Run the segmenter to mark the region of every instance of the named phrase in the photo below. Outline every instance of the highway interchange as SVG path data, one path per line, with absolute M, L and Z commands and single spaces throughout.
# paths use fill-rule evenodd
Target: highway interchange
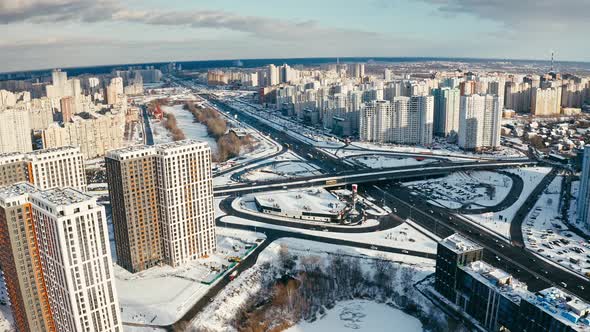
M 546 261 L 530 251 L 523 248 L 521 225 L 523 219 L 536 202 L 539 195 L 555 176 L 555 171 L 545 177 L 518 211 L 510 234 L 520 234 L 513 243 L 481 227 L 475 225 L 456 214 L 456 211 L 431 205 L 424 199 L 397 185 L 397 180 L 401 178 L 439 176 L 452 171 L 443 169 L 449 165 L 444 161 L 434 166 L 399 168 L 386 175 L 378 173 L 390 170 L 368 171 L 355 168 L 332 156 L 328 155 L 308 144 L 294 139 L 286 133 L 264 124 L 245 112 L 241 112 L 207 95 L 202 95 L 219 108 L 232 114 L 237 114 L 240 120 L 261 131 L 269 134 L 278 142 L 290 144 L 294 152 L 302 156 L 314 156 L 312 162 L 326 171 L 326 175 L 288 180 L 281 183 L 266 182 L 262 184 L 242 184 L 232 188 L 241 188 L 233 193 L 238 195 L 250 192 L 275 190 L 285 186 L 289 188 L 320 185 L 323 179 L 323 186 L 328 175 L 338 174 L 338 186 L 347 183 L 365 183 L 360 187 L 362 192 L 376 198 L 381 198 L 387 207 L 396 208 L 396 215 L 402 219 L 409 218 L 442 238 L 459 232 L 485 247 L 484 260 L 511 273 L 516 277 L 529 285 L 529 289 L 535 291 L 552 285 L 562 287 L 565 283 L 567 290 L 590 302 L 590 283 L 588 279 Z M 454 164 L 459 168 L 473 169 L 500 169 L 506 161 L 473 161 Z M 528 165 L 536 163 L 532 161 L 512 161 L 507 165 L 513 167 L 517 164 Z M 350 174 L 359 174 L 348 181 L 339 181 Z M 499 205 L 504 206 L 510 202 L 505 200 Z M 312 179 L 312 184 L 300 183 Z M 513 191 L 512 196 L 518 196 Z M 221 193 L 221 189 L 215 191 Z
M 359 183 L 359 194 L 372 197 L 395 212 L 381 219 L 379 225 L 362 231 L 373 231 L 389 229 L 399 225 L 408 218 L 437 236 L 443 238 L 457 232 L 463 234 L 484 247 L 484 261 L 509 272 L 528 284 L 530 290 L 535 291 L 551 285 L 561 287 L 567 284 L 567 290 L 590 302 L 590 283 L 588 279 L 559 267 L 542 259 L 534 253 L 523 248 L 521 225 L 528 212 L 535 204 L 539 195 L 555 175 L 554 171 L 542 181 L 519 210 L 511 227 L 512 242 L 466 220 L 455 211 L 429 204 L 426 199 L 399 185 L 399 181 L 416 178 L 421 179 L 446 175 L 459 169 L 468 170 L 496 169 L 524 165 L 534 165 L 536 161 L 505 161 L 483 160 L 467 157 L 465 162 L 449 164 L 444 157 L 436 165 L 399 167 L 394 169 L 369 170 L 354 166 L 333 155 L 327 154 L 311 145 L 293 138 L 286 132 L 267 125 L 245 112 L 240 111 L 207 94 L 199 95 L 230 116 L 237 116 L 240 122 L 245 123 L 282 144 L 284 148 L 269 156 L 249 161 L 215 174 L 220 176 L 287 152 L 287 147 L 323 170 L 324 175 L 267 182 L 258 184 L 248 183 L 213 188 L 216 197 L 225 197 L 220 207 L 226 214 L 282 227 L 259 227 L 224 223 L 222 216 L 217 217 L 216 222 L 221 226 L 252 230 L 265 233 L 267 239 L 236 267 L 240 273 L 254 265 L 260 252 L 274 240 L 287 237 L 311 240 L 321 242 L 429 258 L 434 258 L 433 254 L 374 245 L 300 232 L 296 228 L 314 228 L 308 225 L 274 221 L 260 216 L 245 215 L 231 207 L 231 201 L 238 196 L 250 193 L 312 186 L 337 187 L 352 183 Z M 156 327 L 171 331 L 181 327 L 195 317 L 231 280 L 227 274 L 174 325 Z M 522 184 L 514 180 L 515 186 L 509 195 L 493 209 L 501 209 L 512 204 L 522 192 Z M 196 93 L 200 92 L 185 82 L 177 80 L 177 84 L 192 89 Z M 338 228 L 328 228 L 329 232 L 338 232 Z M 401 152 L 400 157 L 414 155 Z M 292 227 L 293 231 L 286 231 L 285 227 Z

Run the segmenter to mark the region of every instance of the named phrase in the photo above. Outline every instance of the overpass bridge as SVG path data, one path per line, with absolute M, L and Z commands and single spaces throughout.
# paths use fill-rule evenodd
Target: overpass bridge
M 495 170 L 493 169 L 536 165 L 537 161 L 524 161 L 502 161 L 484 162 L 482 161 L 442 164 L 430 166 L 426 165 L 374 170 L 352 171 L 288 179 L 284 179 L 259 183 L 249 183 L 234 185 L 227 185 L 214 187 L 214 196 L 239 195 L 258 192 L 262 192 L 296 188 L 315 187 L 335 187 L 352 184 L 372 183 L 384 181 L 401 180 L 416 178 L 446 175 L 458 171 Z

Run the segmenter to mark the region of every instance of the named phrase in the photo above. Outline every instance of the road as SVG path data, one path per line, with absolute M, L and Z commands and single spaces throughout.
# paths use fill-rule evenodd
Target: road
M 214 188 L 214 195 L 218 197 L 227 195 L 251 193 L 256 192 L 278 190 L 290 188 L 298 188 L 315 186 L 328 187 L 332 187 L 352 184 L 373 183 L 379 181 L 406 180 L 424 178 L 445 175 L 458 171 L 489 170 L 493 170 L 504 167 L 518 167 L 524 165 L 533 165 L 537 162 L 505 161 L 498 161 L 494 162 L 473 162 L 451 163 L 442 163 L 435 165 L 427 165 L 409 166 L 383 169 L 350 171 L 320 175 L 309 176 L 290 179 L 282 179 L 262 182 L 219 186 Z
M 530 251 L 511 244 L 492 232 L 483 229 L 459 217 L 447 209 L 431 205 L 406 189 L 395 185 L 388 185 L 381 187 L 377 185 L 363 188 L 360 194 L 367 194 L 376 199 L 384 201 L 390 208 L 396 208 L 399 216 L 404 219 L 408 218 L 442 238 L 446 237 L 454 233 L 461 233 L 484 247 L 484 260 L 496 267 L 504 269 L 528 285 L 530 290 L 537 291 L 552 285 L 557 286 L 560 282 L 564 282 L 568 285 L 567 289 L 586 301 L 590 301 L 590 281 L 572 272 L 567 271 L 543 260 Z M 579 286 L 584 287 L 583 291 Z
M 556 177 L 558 170 L 554 168 L 551 172 L 549 172 L 535 188 L 532 193 L 528 196 L 526 200 L 517 211 L 510 225 L 510 237 L 513 245 L 518 247 L 525 248 L 522 230 L 522 224 L 528 214 L 535 205 L 542 194 L 545 190 Z
M 416 223 L 441 237 L 445 237 L 455 233 L 461 233 L 484 247 L 484 260 L 496 267 L 504 269 L 520 280 L 528 284 L 530 290 L 534 291 L 565 282 L 568 290 L 586 301 L 590 301 L 590 283 L 587 279 L 543 260 L 531 252 L 518 245 L 518 238 L 514 245 L 496 234 L 481 228 L 466 220 L 447 209 L 431 205 L 425 200 L 419 199 L 406 189 L 398 186 L 383 184 L 395 176 L 402 178 L 431 176 L 447 174 L 441 169 L 433 170 L 423 169 L 399 170 L 379 174 L 377 170 L 362 174 L 358 167 L 345 164 L 339 158 L 325 154 L 311 145 L 300 142 L 280 130 L 270 127 L 244 112 L 238 111 L 207 95 L 202 95 L 215 106 L 233 115 L 237 114 L 239 118 L 258 130 L 271 135 L 275 140 L 291 146 L 294 151 L 336 177 L 337 185 L 341 185 L 340 179 L 349 180 L 353 183 L 365 183 L 360 189 L 362 194 L 367 194 L 377 199 L 381 199 L 388 206 L 397 210 L 396 214 L 403 219 L 410 218 Z M 309 186 L 314 185 L 313 181 L 299 180 L 268 182 L 263 185 L 249 184 L 234 186 L 234 194 L 241 194 L 250 192 L 275 190 L 284 187 Z M 342 245 L 371 247 L 368 245 L 292 232 L 274 230 L 257 227 L 256 231 L 265 231 L 270 240 L 286 236 Z M 540 184 L 519 211 L 521 217 L 536 202 L 544 187 Z M 503 166 L 497 163 L 488 163 L 489 167 L 494 169 Z M 448 167 L 456 170 L 461 168 L 460 163 Z M 228 194 L 217 189 L 216 196 Z M 378 250 L 388 251 L 396 249 L 379 247 Z M 249 226 L 240 226 L 246 229 L 254 229 Z M 511 197 L 506 203 L 507 204 L 515 198 Z M 514 167 L 517 163 L 511 165 L 503 164 Z M 464 170 L 469 168 L 463 165 Z M 519 224 L 517 219 L 515 225 Z
M 149 115 L 147 109 L 147 107 L 143 106 L 142 109 L 143 121 L 145 140 L 145 144 L 148 145 L 154 145 L 154 140 L 150 122 L 149 119 Z

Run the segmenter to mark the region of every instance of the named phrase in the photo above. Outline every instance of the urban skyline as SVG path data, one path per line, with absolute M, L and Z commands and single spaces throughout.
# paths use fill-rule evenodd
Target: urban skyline
M 328 0 L 320 4 L 309 1 L 298 4 L 283 4 L 283 11 L 272 11 L 273 3 L 267 0 L 247 3 L 229 0 L 221 4 L 212 2 L 176 0 L 171 4 L 159 0 L 114 2 L 109 0 L 61 0 L 57 1 L 32 0 L 28 1 L 2 1 L 0 8 L 0 33 L 9 37 L 3 40 L 0 72 L 71 66 L 89 66 L 105 64 L 225 59 L 360 56 L 377 57 L 407 56 L 434 56 L 509 59 L 550 59 L 551 51 L 556 50 L 559 60 L 589 61 L 587 49 L 570 47 L 574 41 L 583 38 L 583 31 L 588 30 L 588 22 L 580 13 L 587 12 L 590 5 L 581 0 L 531 2 L 523 0 L 517 4 L 501 0 L 485 3 L 455 0 L 444 3 L 432 0 L 411 1 L 399 0 L 393 2 L 376 0 L 367 3 Z M 508 16 L 496 8 L 512 8 Z M 99 36 L 94 31 L 104 31 Z

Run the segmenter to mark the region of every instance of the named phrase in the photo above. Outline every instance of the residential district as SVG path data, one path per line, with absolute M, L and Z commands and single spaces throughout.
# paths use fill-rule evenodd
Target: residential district
M 232 66 L 217 67 L 180 63 L 76 69 L 74 77 L 61 70 L 0 74 L 0 331 L 252 331 L 387 330 L 392 323 L 407 331 L 590 331 L 590 144 L 590 68 L 552 62 L 530 64 L 490 61 L 356 61 L 338 58 L 328 63 L 269 63 L 260 67 L 237 60 Z

